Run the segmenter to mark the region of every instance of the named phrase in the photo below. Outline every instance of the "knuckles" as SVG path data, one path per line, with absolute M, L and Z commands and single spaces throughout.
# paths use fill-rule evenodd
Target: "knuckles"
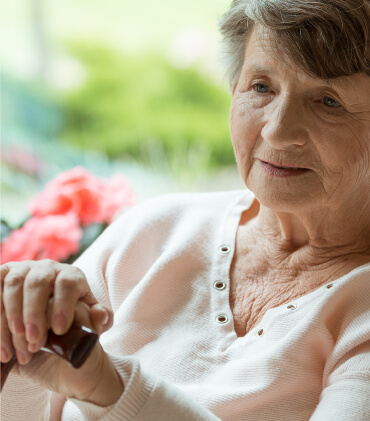
M 80 292 L 82 292 L 82 288 L 81 281 L 80 279 L 72 278 L 69 276 L 61 275 L 58 279 L 57 281 L 59 285 L 64 291 L 68 292 L 76 290 Z
M 76 280 L 77 281 L 85 280 L 86 279 L 84 274 L 81 269 L 78 268 L 78 267 L 66 264 L 62 264 L 61 270 L 61 274 L 62 274 L 67 277 L 69 277 Z
M 5 287 L 10 288 L 18 288 L 23 285 L 24 279 L 24 275 L 16 273 L 8 273 L 4 280 L 3 279 L 4 285 Z
M 56 278 L 61 284 L 67 288 L 71 288 L 82 281 L 86 281 L 84 273 L 77 267 L 67 264 L 61 263 L 48 259 L 42 259 L 44 260 L 34 261 L 9 262 L 0 266 L 1 279 L 3 284 L 8 287 L 18 287 L 23 284 L 26 279 L 28 287 L 39 287 L 45 284 L 49 284 L 52 278 L 55 282 Z
M 47 286 L 49 287 L 50 283 L 50 277 L 44 274 L 40 274 L 40 275 L 29 277 L 26 280 L 25 284 L 25 288 L 30 289 L 36 289 Z
M 51 303 L 54 297 L 53 290 L 59 290 L 58 312 L 64 311 L 67 315 L 71 313 L 71 307 L 70 302 L 66 304 L 66 300 L 74 296 L 73 301 L 79 297 L 84 296 L 89 289 L 87 280 L 82 270 L 75 266 L 61 263 L 48 259 L 37 261 L 10 262 L 0 266 L 2 284 L 1 293 L 7 290 L 8 296 L 3 302 L 3 294 L 0 299 L 1 303 L 1 312 L 5 314 L 7 310 L 11 311 L 12 315 L 7 313 L 7 317 L 14 317 L 19 310 L 18 306 L 12 306 L 12 303 L 19 303 L 19 299 L 23 294 L 23 315 L 19 314 L 20 318 L 25 322 L 34 322 L 40 326 L 43 330 L 45 326 L 44 320 L 45 313 L 39 309 L 44 307 L 42 300 L 45 300 L 47 296 L 50 303 L 45 306 L 48 308 L 46 320 L 46 326 L 51 327 L 51 319 L 55 310 Z M 87 315 L 82 319 L 89 321 L 87 317 L 90 311 L 88 305 L 83 303 L 87 308 L 82 312 Z M 109 326 L 112 322 L 113 316 L 109 311 Z M 40 310 L 44 315 L 42 318 L 40 315 Z M 79 302 L 76 307 L 80 307 Z M 34 304 L 38 301 L 38 305 Z

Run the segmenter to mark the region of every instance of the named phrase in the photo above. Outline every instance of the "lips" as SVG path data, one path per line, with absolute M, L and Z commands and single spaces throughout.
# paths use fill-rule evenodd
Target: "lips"
M 274 167 L 281 169 L 288 169 L 292 170 L 295 169 L 297 170 L 308 169 L 304 167 L 299 167 L 287 164 L 283 164 L 266 161 L 261 161 L 273 166 Z
M 301 176 L 306 173 L 310 171 L 310 170 L 306 168 L 290 166 L 274 163 L 274 164 L 267 162 L 259 160 L 262 169 L 264 173 L 268 176 L 276 179 L 283 178 Z

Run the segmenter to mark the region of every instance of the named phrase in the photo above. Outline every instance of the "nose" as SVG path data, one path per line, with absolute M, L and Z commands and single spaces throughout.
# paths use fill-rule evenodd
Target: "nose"
M 304 105 L 296 98 L 285 96 L 286 97 L 275 98 L 275 100 L 266 107 L 264 115 L 264 125 L 261 131 L 261 137 L 276 149 L 284 149 L 293 145 L 301 146 L 305 144 L 309 137 L 308 128 L 306 123 Z

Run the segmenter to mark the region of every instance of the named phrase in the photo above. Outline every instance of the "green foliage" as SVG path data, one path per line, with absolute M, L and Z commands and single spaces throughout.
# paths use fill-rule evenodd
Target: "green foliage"
M 80 257 L 85 250 L 99 237 L 108 226 L 108 223 L 93 223 L 83 227 L 83 234 L 82 238 L 80 242 L 80 247 L 78 252 L 69 256 L 63 263 L 71 264 L 76 261 L 78 257 Z
M 184 159 L 188 161 L 198 155 L 198 161 L 209 167 L 235 163 L 233 150 L 230 141 L 228 117 L 230 102 L 230 95 L 194 69 L 175 69 L 165 59 L 157 55 L 147 55 L 143 57 L 130 56 L 110 50 L 102 46 L 87 44 L 69 45 L 70 53 L 82 63 L 88 73 L 86 83 L 78 90 L 63 96 L 62 100 L 66 113 L 65 131 L 61 134 L 65 139 L 81 147 L 101 151 L 113 158 L 130 156 L 143 162 L 153 163 L 153 150 L 159 148 L 170 161 L 178 162 Z

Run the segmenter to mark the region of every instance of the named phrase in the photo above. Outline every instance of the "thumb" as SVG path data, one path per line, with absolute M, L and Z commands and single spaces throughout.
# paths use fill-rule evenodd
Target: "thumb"
M 94 330 L 99 334 L 100 334 L 110 329 L 113 324 L 113 311 L 110 309 L 98 303 L 90 307 L 90 319 Z

